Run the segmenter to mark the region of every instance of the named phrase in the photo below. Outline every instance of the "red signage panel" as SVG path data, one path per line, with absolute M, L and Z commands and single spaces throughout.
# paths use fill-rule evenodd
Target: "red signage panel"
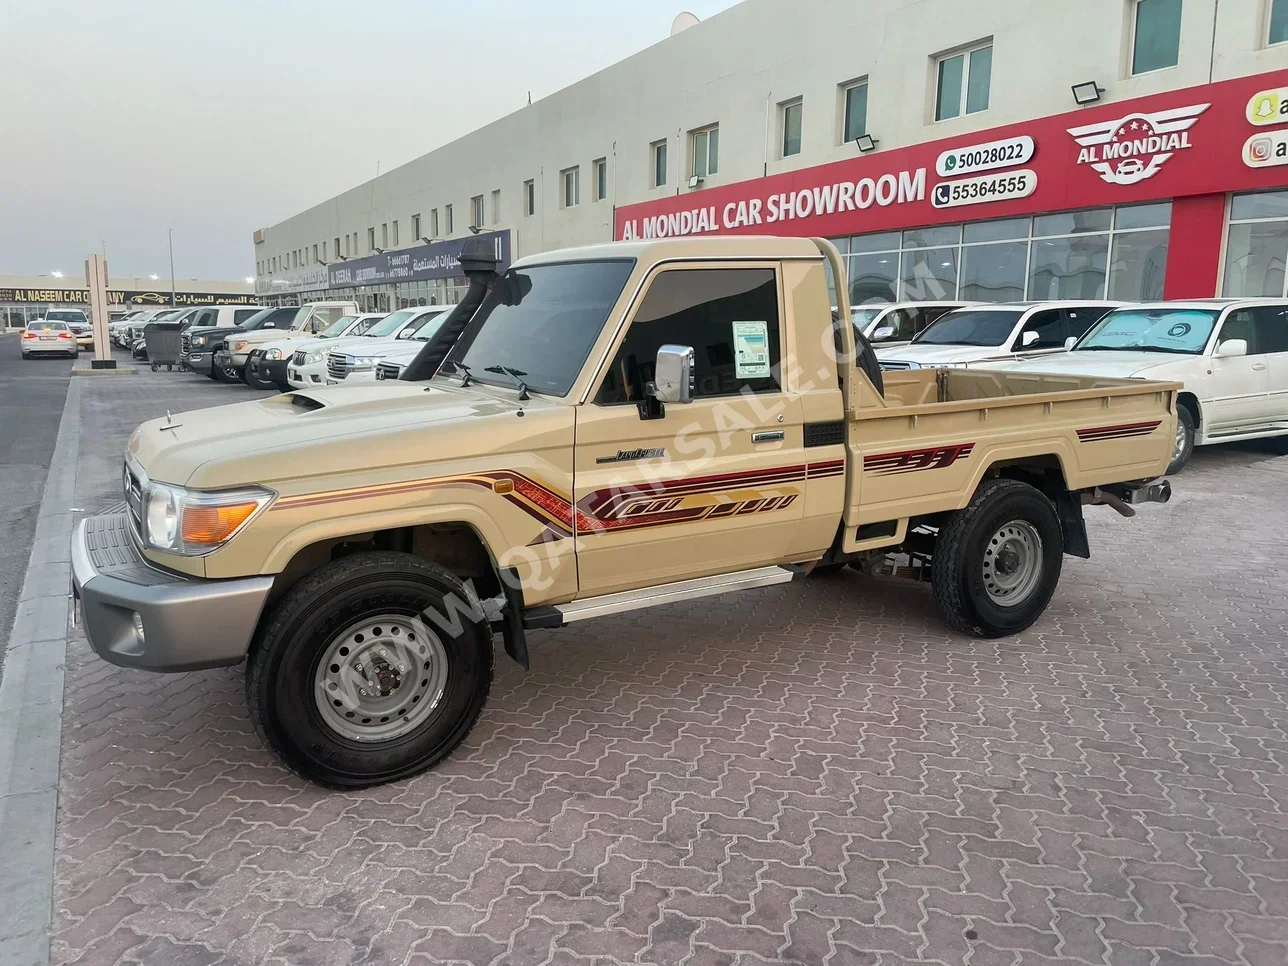
M 841 235 L 1284 186 L 1288 176 L 1288 71 L 1280 71 L 1103 105 L 955 137 L 621 207 L 614 213 L 616 239 L 664 237 L 721 232 L 791 235 Z M 1285 111 L 1272 110 L 1282 100 Z

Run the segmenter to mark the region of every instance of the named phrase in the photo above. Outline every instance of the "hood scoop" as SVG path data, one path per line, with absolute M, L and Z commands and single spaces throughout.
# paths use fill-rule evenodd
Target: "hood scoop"
M 307 411 L 319 410 L 325 407 L 325 403 L 311 396 L 297 392 L 291 394 L 291 406 L 300 409 Z

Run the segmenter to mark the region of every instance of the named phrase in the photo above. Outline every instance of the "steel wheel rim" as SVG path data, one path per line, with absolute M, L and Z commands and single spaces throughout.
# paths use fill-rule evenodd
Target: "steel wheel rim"
M 394 740 L 418 728 L 441 703 L 447 682 L 448 664 L 447 652 L 439 637 L 419 618 L 393 614 L 382 614 L 357 621 L 332 637 L 323 651 L 314 675 L 314 702 L 328 729 L 354 741 L 373 742 Z
M 1041 536 L 1032 524 L 1024 520 L 1013 520 L 1001 525 L 989 540 L 985 548 L 982 570 L 983 583 L 988 596 L 994 603 L 1005 606 L 1017 606 L 1027 600 L 1040 585 L 1043 569 Z
M 1174 442 L 1173 461 L 1180 458 L 1183 454 L 1186 447 L 1187 439 L 1187 434 L 1185 428 L 1184 423 L 1178 419 L 1176 432 Z

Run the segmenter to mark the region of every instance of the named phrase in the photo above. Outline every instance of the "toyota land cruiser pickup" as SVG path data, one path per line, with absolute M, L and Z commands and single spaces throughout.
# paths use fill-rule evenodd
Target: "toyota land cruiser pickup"
M 174 672 L 247 662 L 245 685 L 253 726 L 282 762 L 318 784 L 352 788 L 403 778 L 431 766 L 459 745 L 481 713 L 492 680 L 494 633 L 512 658 L 528 667 L 528 634 L 604 615 L 781 584 L 825 568 L 903 554 L 925 572 L 947 623 L 963 633 L 995 637 L 1019 633 L 1040 617 L 1057 586 L 1064 554 L 1089 556 L 1083 506 L 1166 502 L 1178 384 L 1108 378 L 925 369 L 882 375 L 850 319 L 841 259 L 825 239 L 718 237 L 613 244 L 528 257 L 501 274 L 486 248 L 461 256 L 470 289 L 399 379 L 341 388 L 313 389 L 146 422 L 130 436 L 123 466 L 124 504 L 79 522 L 72 541 L 73 585 L 93 650 L 114 665 Z M 843 304 L 829 309 L 828 268 Z

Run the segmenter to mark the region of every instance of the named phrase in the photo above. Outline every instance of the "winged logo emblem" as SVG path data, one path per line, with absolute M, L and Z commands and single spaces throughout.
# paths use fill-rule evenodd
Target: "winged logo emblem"
M 1077 163 L 1090 165 L 1106 183 L 1121 185 L 1133 185 L 1153 177 L 1177 151 L 1190 148 L 1189 131 L 1211 104 L 1199 104 L 1152 113 L 1137 112 L 1118 119 L 1067 129 L 1069 133 L 1081 147 Z

